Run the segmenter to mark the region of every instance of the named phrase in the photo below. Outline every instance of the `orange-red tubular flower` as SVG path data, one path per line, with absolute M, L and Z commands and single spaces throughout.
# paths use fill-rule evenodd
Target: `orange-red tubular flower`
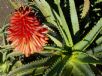
M 11 46 L 13 47 L 15 51 L 19 51 L 23 53 L 27 57 L 36 52 L 37 53 L 38 53 L 43 50 L 43 46 L 47 43 L 48 37 L 47 38 L 46 34 L 48 31 L 46 27 L 45 29 L 37 18 L 34 13 L 30 7 L 21 7 L 13 13 L 12 14 L 10 21 L 10 24 L 7 30 L 8 34 L 7 36 L 7 40 L 11 42 Z

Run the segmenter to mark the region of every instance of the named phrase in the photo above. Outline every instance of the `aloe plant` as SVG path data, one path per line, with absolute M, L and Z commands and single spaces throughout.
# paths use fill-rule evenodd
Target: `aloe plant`
M 96 65 L 98 64 L 102 64 L 102 41 L 102 37 L 100 36 L 102 29 L 102 20 L 101 16 L 100 18 L 93 26 L 89 31 L 85 30 L 83 30 L 79 27 L 82 27 L 80 21 L 83 21 L 88 14 L 89 13 L 91 4 L 89 0 L 84 0 L 83 8 L 82 13 L 78 13 L 76 8 L 75 1 L 73 0 L 64 0 L 64 2 L 66 6 L 69 10 L 68 12 L 70 16 L 70 20 L 72 21 L 69 21 L 65 18 L 67 18 L 64 12 L 63 11 L 63 7 L 61 7 L 61 0 L 54 0 L 54 3 L 58 9 L 57 11 L 45 0 L 35 0 L 27 3 L 29 4 L 27 5 L 33 5 L 33 6 L 38 8 L 39 12 L 40 10 L 47 22 L 48 23 L 42 23 L 46 25 L 48 29 L 51 29 L 49 33 L 46 35 L 54 42 L 51 44 L 49 44 L 45 46 L 43 52 L 42 52 L 39 54 L 44 56 L 44 58 L 38 59 L 28 63 L 29 64 L 23 64 L 22 62 L 15 59 L 18 55 L 18 57 L 23 54 L 19 53 L 20 52 L 11 52 L 12 48 L 10 48 L 10 44 L 4 44 L 4 46 L 1 46 L 1 50 L 2 56 L 0 67 L 1 65 L 2 70 L 0 70 L 1 75 L 12 76 L 23 76 L 27 75 L 36 76 L 96 76 L 97 74 L 95 73 Z M 4 26 L 0 31 L 4 38 L 5 40 L 6 28 L 8 28 Z M 88 23 L 90 24 L 86 27 L 90 27 L 91 25 L 89 20 L 88 22 L 84 23 L 86 24 L 85 27 Z M 95 5 L 101 1 L 102 0 L 97 0 L 94 5 Z M 92 48 L 91 45 L 92 47 L 95 42 L 97 46 L 96 46 Z M 99 73 L 98 75 L 102 75 L 100 71 L 97 72 Z M 57 29 L 59 34 L 57 34 L 56 32 Z M 84 37 L 81 37 L 82 34 L 84 34 Z M 56 30 L 55 30 L 51 27 L 54 27 Z M 15 3 L 12 4 L 15 6 Z M 55 37 L 55 32 L 56 34 L 56 36 Z M 81 17 L 78 16 L 81 15 Z M 70 29 L 71 27 L 72 29 L 72 30 Z M 94 69 L 91 68 L 95 67 L 94 68 Z

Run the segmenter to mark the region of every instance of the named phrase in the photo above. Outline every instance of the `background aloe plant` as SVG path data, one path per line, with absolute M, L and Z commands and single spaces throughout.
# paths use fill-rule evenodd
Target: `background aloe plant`
M 78 4 L 79 3 L 75 0 L 52 0 L 54 1 L 46 0 L 36 0 L 32 1 L 28 0 L 30 1 L 25 1 L 24 5 L 32 6 L 36 12 L 37 10 L 38 12 L 38 14 L 44 17 L 43 23 L 45 27 L 47 27 L 49 30 L 48 37 L 50 38 L 49 43 L 49 44 L 44 47 L 46 49 L 39 54 L 35 54 L 32 56 L 28 58 L 22 57 L 24 58 L 20 58 L 24 55 L 18 52 L 14 52 L 10 51 L 13 49 L 9 46 L 11 45 L 6 41 L 6 28 L 8 24 L 4 25 L 1 29 L 1 36 L 3 36 L 3 43 L 5 43 L 0 46 L 1 58 L 0 61 L 0 73 L 1 75 L 10 76 L 55 76 L 93 76 L 102 75 L 102 74 L 101 70 L 96 66 L 100 66 L 102 63 L 102 16 L 102 8 L 98 7 L 99 3 L 100 5 L 102 1 L 100 0 L 91 1 L 87 0 L 82 0 L 82 3 Z M 15 8 L 20 5 L 16 3 L 11 0 L 10 1 L 14 8 Z

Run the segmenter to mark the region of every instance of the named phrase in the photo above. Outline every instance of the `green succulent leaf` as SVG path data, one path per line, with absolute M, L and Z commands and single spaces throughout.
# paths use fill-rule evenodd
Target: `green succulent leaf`
M 84 51 L 93 41 L 102 29 L 102 17 L 98 22 L 87 35 L 79 42 L 74 45 L 72 49 L 78 51 Z
M 16 74 L 18 74 L 23 71 L 27 72 L 25 71 L 27 70 L 35 68 L 38 68 L 44 65 L 45 61 L 46 63 L 49 58 L 43 58 L 45 59 L 37 60 L 28 64 L 24 65 L 23 66 L 9 72 L 7 76 L 12 76 Z
M 22 55 L 22 53 L 17 51 L 18 52 L 14 52 L 7 54 L 7 58 L 12 57 L 18 56 Z
M 102 44 L 102 36 L 100 37 L 96 40 L 97 45 L 98 45 Z
M 73 66 L 72 75 L 75 76 L 95 76 L 95 75 L 92 70 L 88 64 L 82 64 L 78 62 L 74 61 L 75 62 L 71 62 L 69 63 Z
M 44 16 L 48 22 L 52 23 L 52 24 L 56 25 L 55 20 L 55 19 L 51 10 L 51 8 L 49 4 L 44 0 L 34 0 L 35 4 L 35 6 L 37 6 Z
M 79 62 L 85 64 L 102 64 L 102 60 L 99 59 L 92 55 L 89 55 L 85 53 L 81 52 L 74 52 L 70 59 L 71 62 L 75 62 L 73 61 Z
M 57 39 L 49 34 L 48 33 L 48 37 L 53 41 L 54 41 L 54 42 L 57 46 L 62 47 L 62 43 Z
M 23 66 L 22 62 L 20 61 L 16 61 L 12 67 L 11 70 L 13 70 L 22 66 Z
M 62 49 L 62 48 L 51 46 L 46 46 L 43 48 L 50 50 L 54 50 L 61 51 Z
M 102 0 L 96 0 L 95 4 L 96 3 L 98 3 L 102 2 Z
M 98 46 L 86 51 L 86 53 L 93 55 L 97 57 L 102 58 L 102 44 Z
M 5 24 L 5 26 L 4 24 L 2 28 L 0 28 L 0 33 L 4 32 L 6 28 L 7 28 L 9 24 Z
M 61 8 L 60 3 L 56 4 L 58 7 L 58 9 L 60 17 L 62 23 L 61 26 L 64 31 L 64 32 L 66 35 L 68 41 L 67 46 L 71 47 L 72 45 L 73 47 L 73 44 L 71 36 L 67 23 L 65 19 L 65 17 Z
M 17 74 L 17 76 L 23 76 L 28 75 L 32 75 L 32 72 L 34 76 L 36 76 L 41 74 L 48 68 L 46 67 L 40 67 L 38 68 L 34 69 L 36 68 L 30 69 L 29 69 L 26 71 L 20 72 L 22 73 Z
M 77 13 L 74 0 L 69 0 L 70 11 L 71 21 L 73 30 L 74 36 L 79 30 L 79 25 Z
M 62 29 L 62 25 L 63 27 L 61 19 L 57 13 L 53 10 L 55 17 L 57 25 L 57 27 L 61 35 L 67 46 L 69 46 L 69 42 L 67 38 L 66 34 L 63 28 Z
M 66 56 L 62 58 L 60 58 L 54 63 L 52 67 L 47 70 L 43 76 L 60 76 L 60 72 L 64 69 L 63 68 L 68 60 L 69 58 L 70 57 Z
M 60 67 L 61 62 L 61 58 L 57 58 L 59 59 L 53 64 L 51 68 L 47 69 L 44 75 L 42 76 L 56 76 L 56 70 L 57 72 L 59 65 Z
M 9 70 L 10 66 L 10 62 L 8 61 L 6 61 L 0 64 L 0 72 L 3 73 L 7 73 Z
M 72 74 L 73 66 L 68 62 L 70 61 L 67 61 L 64 67 L 63 68 L 63 69 L 60 74 L 60 76 L 71 76 Z
M 56 4 L 60 4 L 60 0 L 54 0 L 55 5 Z

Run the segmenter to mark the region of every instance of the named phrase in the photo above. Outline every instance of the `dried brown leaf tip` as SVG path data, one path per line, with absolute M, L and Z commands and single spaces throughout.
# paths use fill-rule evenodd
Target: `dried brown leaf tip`
M 84 18 L 87 14 L 90 8 L 90 1 L 88 0 L 84 0 L 84 2 L 83 9 L 81 14 L 81 18 Z

